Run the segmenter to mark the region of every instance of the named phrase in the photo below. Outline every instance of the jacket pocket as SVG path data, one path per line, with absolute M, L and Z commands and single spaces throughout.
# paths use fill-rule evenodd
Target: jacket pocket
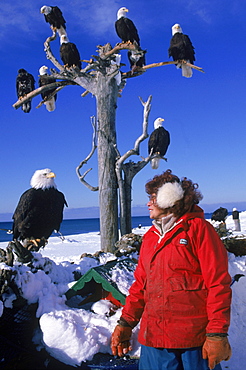
M 190 317 L 194 315 L 197 317 L 207 315 L 207 297 L 208 293 L 203 280 L 201 276 L 177 276 L 169 279 L 171 290 L 169 298 L 170 308 L 172 311 L 172 316 L 178 314 L 184 317 Z
M 188 275 L 185 271 L 185 275 L 169 278 L 170 283 L 172 292 L 177 291 L 183 290 L 192 291 L 203 290 L 203 289 L 207 291 L 203 278 L 200 276 L 196 276 Z

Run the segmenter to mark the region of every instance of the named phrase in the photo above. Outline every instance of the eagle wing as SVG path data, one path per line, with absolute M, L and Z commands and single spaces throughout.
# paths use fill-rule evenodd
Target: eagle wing
M 117 35 L 121 38 L 122 42 L 124 42 L 131 41 L 133 44 L 134 40 L 140 47 L 140 40 L 137 29 L 136 28 L 134 24 L 130 19 L 125 17 L 122 17 L 116 21 L 115 24 L 116 31 Z
M 52 8 L 53 13 L 55 21 L 55 22 L 54 26 L 58 28 L 60 28 L 61 25 L 65 30 L 66 28 L 65 22 L 66 24 L 66 22 L 63 16 L 62 11 L 58 8 L 60 7 L 55 6 L 53 7 Z
M 65 66 L 67 63 L 69 67 L 73 65 L 77 65 L 81 70 L 81 64 L 79 51 L 74 43 L 68 42 L 70 43 L 65 43 L 61 44 L 60 49 L 60 56 Z
M 56 82 L 56 80 L 53 76 L 45 75 L 41 75 L 39 78 L 39 85 L 40 87 L 46 85 Z M 47 97 L 57 89 L 55 88 L 53 88 L 41 93 L 42 99 L 45 99 Z M 55 95 L 55 100 L 57 97 L 57 95 Z
M 43 238 L 48 239 L 54 230 L 59 230 L 63 217 L 63 211 L 64 205 L 67 205 L 64 195 L 55 188 L 51 188 L 44 190 L 31 188 L 22 194 L 19 201 L 13 216 L 13 239 L 18 239 L 22 240 L 33 237 L 36 238 Z
M 24 74 L 18 74 L 16 80 L 16 89 L 18 98 L 22 96 L 27 94 L 35 89 L 35 80 L 32 74 L 28 73 Z
M 172 36 L 170 43 L 170 46 L 168 50 L 168 54 L 170 58 L 172 56 L 174 61 L 177 60 L 182 60 L 180 59 L 189 60 L 192 65 L 195 60 L 195 56 L 194 48 L 188 35 L 186 35 L 181 33 L 177 33 Z
M 13 233 L 13 238 L 16 239 L 19 237 L 28 233 L 28 229 L 29 229 L 31 224 L 31 220 L 36 211 L 36 190 L 31 188 L 26 191 L 22 194 L 13 215 L 13 229 L 12 227 Z
M 56 6 L 54 6 L 49 14 L 44 14 L 45 21 L 50 24 L 50 25 L 59 29 L 62 26 L 65 30 L 66 28 L 65 22 L 66 24 L 66 22 L 64 18 L 60 9 Z
M 170 136 L 169 132 L 162 127 L 159 127 L 152 132 L 149 138 L 148 145 L 148 153 L 150 154 L 152 150 L 152 154 L 159 153 L 162 157 L 166 154 L 168 147 L 170 144 Z
M 220 207 L 220 208 L 214 211 L 211 217 L 212 222 L 213 221 L 217 221 L 222 222 L 220 221 L 225 221 L 225 219 L 228 214 L 228 210 L 226 208 Z
M 192 62 L 192 65 L 195 60 L 195 53 L 194 48 L 190 39 L 188 35 L 182 35 L 184 36 L 183 39 L 185 47 L 185 59 L 189 60 L 190 62 L 191 64 Z

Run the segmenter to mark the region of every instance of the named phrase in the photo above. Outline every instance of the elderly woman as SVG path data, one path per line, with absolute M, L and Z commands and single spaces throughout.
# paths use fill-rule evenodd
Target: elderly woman
M 135 280 L 129 291 L 121 317 L 112 335 L 111 344 L 112 354 L 121 356 L 131 351 L 130 342 L 132 330 L 141 319 L 138 339 L 141 345 L 141 354 L 139 364 L 139 370 L 196 370 L 221 369 L 220 361 L 230 359 L 231 351 L 227 336 L 230 318 L 231 291 L 230 286 L 231 279 L 228 273 L 228 263 L 226 250 L 212 225 L 205 220 L 203 211 L 197 205 L 202 198 L 201 193 L 197 190 L 198 186 L 186 178 L 180 179 L 168 170 L 162 174 L 156 176 L 146 184 L 146 191 L 149 196 L 148 206 L 150 217 L 153 221 L 153 225 L 144 235 L 137 267 L 135 273 Z

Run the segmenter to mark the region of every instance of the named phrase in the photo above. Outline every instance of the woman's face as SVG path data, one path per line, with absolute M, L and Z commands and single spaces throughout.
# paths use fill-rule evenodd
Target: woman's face
M 147 204 L 149 212 L 149 217 L 152 219 L 157 220 L 162 218 L 163 217 L 167 216 L 168 212 L 167 212 L 163 209 L 159 208 L 157 204 L 156 203 L 156 194 L 154 193 L 149 196 L 149 200 Z

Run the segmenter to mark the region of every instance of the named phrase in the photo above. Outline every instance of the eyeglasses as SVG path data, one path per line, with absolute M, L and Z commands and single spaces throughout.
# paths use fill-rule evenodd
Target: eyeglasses
M 151 202 L 153 204 L 157 203 L 156 202 L 156 195 L 154 194 L 152 194 L 148 196 L 149 200 L 149 202 Z

